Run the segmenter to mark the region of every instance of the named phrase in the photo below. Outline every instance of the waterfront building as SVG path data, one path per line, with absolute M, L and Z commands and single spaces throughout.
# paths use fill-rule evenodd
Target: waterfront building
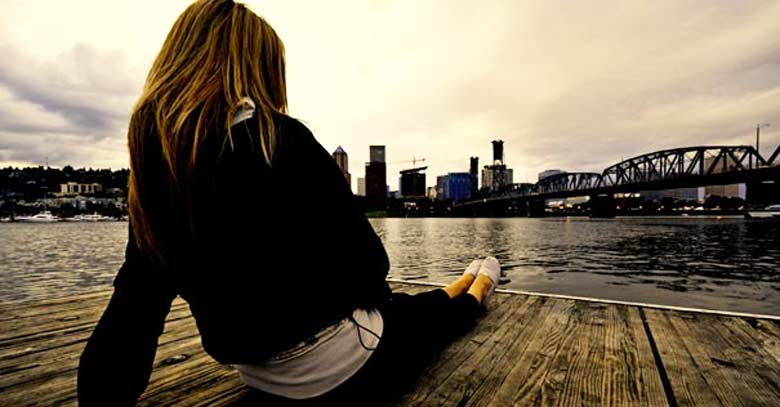
M 472 174 L 469 172 L 458 172 L 456 173 L 448 173 L 446 177 L 446 181 L 444 184 L 444 198 L 451 200 L 454 202 L 459 202 L 470 198 L 472 193 Z
M 724 198 L 740 198 L 745 199 L 746 195 L 746 191 L 745 184 L 731 184 L 727 185 L 713 185 L 704 187 L 705 192 L 704 193 L 705 197 L 716 196 Z
M 538 181 L 542 181 L 544 179 L 553 175 L 561 174 L 565 174 L 567 172 L 557 169 L 549 169 L 551 170 L 546 170 L 539 173 L 538 176 Z
M 768 206 L 774 204 L 780 204 L 780 179 L 776 180 L 772 180 L 760 182 L 755 182 L 747 184 L 746 189 L 746 200 L 752 205 Z
M 482 188 L 491 191 L 497 191 L 502 189 L 507 186 L 511 185 L 513 182 L 513 170 L 508 168 L 503 164 L 499 165 L 491 165 L 483 167 L 482 176 Z
M 662 190 L 650 191 L 640 191 L 639 195 L 650 201 L 659 201 L 665 198 L 671 198 L 676 200 L 693 201 L 698 201 L 702 199 L 700 192 L 700 188 L 695 187 L 691 188 L 683 188 Z
M 436 200 L 437 199 L 436 186 L 429 186 L 431 187 L 427 187 L 427 197 L 432 200 Z
M 351 176 L 348 169 L 348 156 L 344 149 L 339 145 L 336 150 L 332 153 L 334 159 L 344 175 L 351 190 Z
M 746 191 L 745 184 L 731 184 L 727 185 L 718 185 L 706 186 L 704 189 L 704 197 L 716 196 L 726 198 L 740 198 L 745 199 L 746 195 Z M 704 160 L 704 168 L 709 168 L 714 164 L 715 166 L 711 172 L 716 174 L 731 170 L 737 167 L 736 161 L 731 157 L 727 157 L 716 162 L 717 157 L 709 157 Z
M 365 196 L 366 194 L 366 187 L 365 178 L 363 177 L 358 177 L 357 182 L 357 195 L 361 196 Z
M 445 185 L 447 182 L 447 175 L 440 175 L 442 176 L 437 176 L 437 180 L 435 188 L 436 188 L 436 199 L 441 200 L 442 200 L 446 199 L 444 193 Z
M 370 162 L 366 163 L 365 170 L 365 192 L 368 200 L 378 204 L 384 202 L 388 194 L 388 187 L 386 183 L 386 177 L 385 146 L 370 146 Z
M 68 195 L 89 194 L 93 194 L 97 193 L 102 192 L 103 188 L 101 184 L 97 183 L 93 183 L 85 184 L 74 182 L 69 182 L 60 184 L 61 190 L 60 195 L 64 196 Z
M 400 171 L 400 178 L 399 183 L 401 196 L 406 197 L 423 197 L 426 193 L 425 186 L 426 188 L 426 180 L 424 170 L 428 167 L 419 167 Z

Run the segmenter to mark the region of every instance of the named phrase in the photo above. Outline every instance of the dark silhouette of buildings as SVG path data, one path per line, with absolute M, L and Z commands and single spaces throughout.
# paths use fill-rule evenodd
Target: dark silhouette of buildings
M 385 152 L 385 146 L 370 146 L 370 160 L 365 167 L 365 187 L 366 197 L 370 205 L 375 207 L 383 204 L 387 197 L 386 171 Z
M 498 191 L 512 184 L 513 180 L 513 173 L 512 169 L 508 169 L 504 163 L 504 159 L 503 140 L 492 140 L 493 150 L 493 164 L 484 166 L 482 173 L 482 188 L 491 191 Z
M 336 150 L 332 154 L 334 159 L 344 175 L 351 189 L 351 176 L 348 170 L 348 156 L 341 146 L 338 146 Z
M 451 172 L 446 177 L 446 181 L 444 185 L 444 199 L 451 200 L 456 203 L 471 198 L 473 189 L 472 180 L 475 179 L 470 172 Z
M 471 182 L 471 195 L 474 195 L 478 189 L 478 178 L 479 158 L 473 155 L 470 159 L 470 168 L 469 173 L 472 179 Z
M 400 191 L 402 197 L 424 197 L 426 194 L 426 179 L 424 171 L 428 167 L 419 167 L 400 171 Z

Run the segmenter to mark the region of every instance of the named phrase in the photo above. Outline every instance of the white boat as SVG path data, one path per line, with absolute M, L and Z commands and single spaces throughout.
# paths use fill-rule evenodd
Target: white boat
M 59 221 L 59 219 L 55 216 L 48 210 L 43 211 L 31 216 L 20 216 L 15 219 L 22 222 L 50 223 Z
M 91 214 L 82 214 L 76 215 L 71 218 L 67 219 L 68 221 L 83 222 L 90 222 L 109 221 L 113 220 L 113 218 L 106 216 L 101 215 L 97 213 Z
M 748 212 L 748 218 L 780 218 L 780 204 L 775 204 L 766 207 L 761 210 L 752 210 Z

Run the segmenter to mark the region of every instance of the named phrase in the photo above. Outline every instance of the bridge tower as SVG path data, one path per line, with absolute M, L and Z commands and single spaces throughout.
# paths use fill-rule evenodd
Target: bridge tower
M 590 206 L 590 218 L 614 218 L 616 215 L 616 201 L 613 194 L 603 194 L 599 195 L 591 195 L 589 200 Z
M 527 201 L 526 202 L 527 208 L 526 213 L 528 217 L 535 218 L 543 217 L 546 215 L 545 208 L 545 199 L 532 199 Z

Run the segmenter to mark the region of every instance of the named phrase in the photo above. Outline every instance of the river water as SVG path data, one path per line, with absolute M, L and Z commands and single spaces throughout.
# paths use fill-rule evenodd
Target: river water
M 679 217 L 675 218 L 623 218 L 604 220 L 581 218 L 528 219 L 524 218 L 437 218 L 415 219 L 381 218 L 370 220 L 384 243 L 391 262 L 390 277 L 417 281 L 448 282 L 457 277 L 473 258 L 491 255 L 498 257 L 506 274 L 501 288 L 722 310 L 780 315 L 780 221 Z M 128 224 L 121 222 L 93 223 L 65 223 L 49 224 L 0 224 L 0 301 L 32 300 L 109 287 L 113 277 L 122 263 Z

